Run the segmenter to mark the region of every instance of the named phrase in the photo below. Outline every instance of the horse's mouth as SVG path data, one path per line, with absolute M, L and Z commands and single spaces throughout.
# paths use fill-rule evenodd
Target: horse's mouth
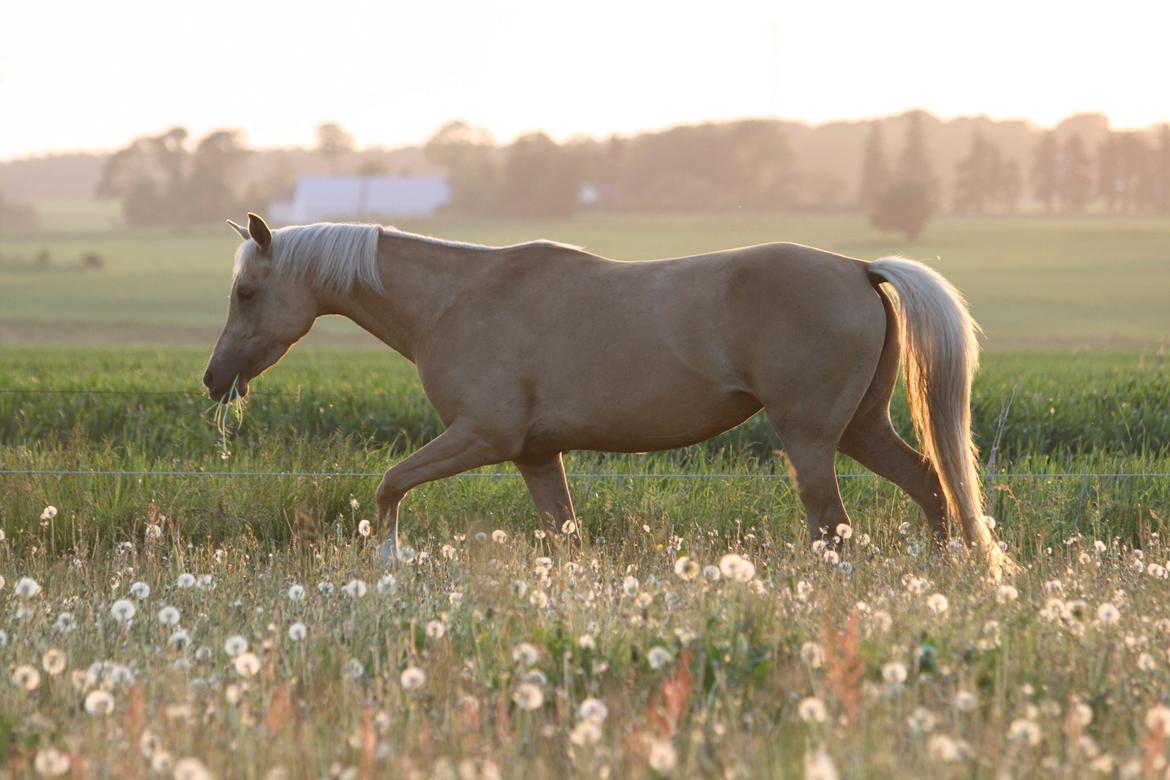
M 222 404 L 228 404 L 237 399 L 242 399 L 247 396 L 249 389 L 249 381 L 241 379 L 232 384 L 224 387 L 209 388 L 208 394 L 211 399 Z

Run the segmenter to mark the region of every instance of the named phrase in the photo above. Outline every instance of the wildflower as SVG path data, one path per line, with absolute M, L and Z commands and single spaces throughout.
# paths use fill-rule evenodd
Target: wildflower
M 627 576 L 623 579 L 622 586 L 623 593 L 627 596 L 632 596 L 638 592 L 640 585 L 638 579 L 632 576 Z
M 806 752 L 804 756 L 804 780 L 838 780 L 839 775 L 833 762 L 822 748 L 814 752 Z
M 519 685 L 513 695 L 513 700 L 520 709 L 527 711 L 531 711 L 537 709 L 542 706 L 544 700 L 544 696 L 540 688 L 536 685 L 530 682 L 526 682 Z
M 414 666 L 410 666 L 403 670 L 400 676 L 400 681 L 402 688 L 406 691 L 412 691 L 417 690 L 423 686 L 427 680 L 427 674 L 421 669 Z
M 300 622 L 293 622 L 288 629 L 288 636 L 292 641 L 296 641 L 298 642 L 304 639 L 307 634 L 307 629 L 304 623 Z
M 590 650 L 595 649 L 596 645 L 594 637 L 589 634 L 583 634 L 578 639 L 578 646 L 584 650 Z
M 954 705 L 959 711 L 966 712 L 973 710 L 978 702 L 976 695 L 972 692 L 968 690 L 961 690 L 956 693 L 954 700 Z
M 318 592 L 326 596 L 332 595 L 336 587 L 331 582 L 325 581 L 320 581 L 317 586 Z
M 1164 737 L 1170 735 L 1170 707 L 1160 704 L 1151 707 L 1147 712 L 1145 720 L 1146 727 L 1150 732 Z
M 712 581 L 717 581 L 721 578 L 721 574 L 719 568 L 713 565 L 708 565 L 703 568 L 702 573 L 705 580 Z
M 913 710 L 911 714 L 907 719 L 907 724 L 911 730 L 916 733 L 927 733 L 933 730 L 936 723 L 936 719 L 933 713 L 929 710 L 923 707 L 918 707 Z
M 177 625 L 180 619 L 180 613 L 178 609 L 172 606 L 165 606 L 158 612 L 158 617 L 159 623 L 165 626 L 172 626 Z
M 929 597 L 927 601 L 927 605 L 931 612 L 937 615 L 942 615 L 948 610 L 949 604 L 947 597 L 945 595 L 936 592 Z
M 720 559 L 719 568 L 722 576 L 737 582 L 748 582 L 754 577 L 756 572 L 755 567 L 750 561 L 735 553 L 729 553 Z
M 566 521 L 562 524 L 561 529 L 562 533 L 566 535 L 570 535 L 576 532 L 577 526 L 575 522 L 571 519 Z
M 353 579 L 343 587 L 343 591 L 351 598 L 355 599 L 364 597 L 367 592 L 367 585 L 362 579 Z
M 1090 705 L 1080 700 L 1073 702 L 1070 708 L 1070 716 L 1076 723 L 1082 727 L 1087 727 L 1092 722 L 1093 716 L 1093 712 Z
M 949 737 L 941 734 L 935 734 L 930 737 L 927 747 L 928 753 L 933 760 L 945 763 L 950 763 L 961 759 L 961 752 L 957 743 Z
M 577 714 L 580 719 L 600 723 L 604 722 L 608 714 L 608 709 L 604 702 L 596 698 L 587 698 L 579 704 Z
M 1153 671 L 1156 667 L 1156 663 L 1153 657 L 1149 653 L 1143 652 L 1139 656 L 1137 663 L 1139 669 L 1146 672 Z
M 58 676 L 65 670 L 66 662 L 66 655 L 61 649 L 55 648 L 51 648 L 42 655 L 42 668 L 51 676 Z
M 438 620 L 431 620 L 426 625 L 425 630 L 428 637 L 434 640 L 440 639 L 445 635 L 446 627 L 444 623 Z
M 51 521 L 57 516 L 58 512 L 57 508 L 51 505 L 45 507 L 41 515 L 41 521 Z
M 54 746 L 37 751 L 34 761 L 34 768 L 39 775 L 46 777 L 57 777 L 65 774 L 70 770 L 71 762 L 69 754 L 60 752 Z
M 457 552 L 455 547 L 449 544 L 445 544 L 440 548 L 441 556 L 447 560 L 454 560 Z
M 187 647 L 190 643 L 190 637 L 188 631 L 184 629 L 177 629 L 172 633 L 168 639 L 168 645 L 181 649 Z
M 68 611 L 63 611 L 57 617 L 54 623 L 54 629 L 59 632 L 64 633 L 69 633 L 76 629 L 76 619 L 73 613 Z
M 130 586 L 129 590 L 130 594 L 140 601 L 149 597 L 151 590 L 147 583 L 140 581 L 136 581 Z
M 677 763 L 677 754 L 675 748 L 668 739 L 649 739 L 649 750 L 648 763 L 655 772 L 668 773 L 674 769 Z
M 817 642 L 811 641 L 807 641 L 802 645 L 800 654 L 803 662 L 812 669 L 820 668 L 823 664 L 825 659 L 825 654 L 823 649 Z
M 247 651 L 248 647 L 248 642 L 243 636 L 235 635 L 228 638 L 224 644 L 224 649 L 227 654 L 232 657 L 238 656 Z
M 30 692 L 34 690 L 39 686 L 41 679 L 40 672 L 30 665 L 19 665 L 12 671 L 11 678 L 15 685 L 23 689 Z
M 376 587 L 379 593 L 384 595 L 393 594 L 396 590 L 396 578 L 391 574 L 386 574 L 378 580 Z
M 1004 584 L 999 586 L 996 595 L 996 601 L 1000 604 L 1006 604 L 1018 600 L 1018 590 L 1013 586 L 1009 584 Z
M 838 568 L 846 577 L 852 574 L 854 568 L 852 563 L 848 561 L 843 561 L 839 564 Z
M 852 527 L 847 523 L 839 523 L 835 529 L 837 537 L 842 541 L 850 539 L 852 535 Z
M 398 549 L 397 555 L 399 560 L 405 563 L 411 563 L 418 557 L 420 564 L 423 560 L 424 553 L 417 553 L 415 549 L 409 546 L 403 546 Z
M 547 593 L 542 590 L 535 590 L 529 597 L 529 602 L 538 609 L 543 609 L 548 606 L 549 599 Z
M 371 522 L 367 519 L 362 519 L 358 524 L 358 532 L 363 537 L 369 537 L 372 531 Z
M 136 608 L 133 603 L 125 599 L 119 599 L 112 604 L 110 612 L 112 616 L 120 622 L 124 623 L 132 619 L 136 613 Z
M 358 659 L 350 658 L 345 665 L 345 670 L 348 675 L 356 680 L 364 674 L 364 667 Z
M 162 530 L 160 524 L 150 523 L 146 525 L 145 533 L 145 537 L 150 540 L 161 538 Z
M 530 666 L 536 663 L 538 656 L 538 651 L 536 647 L 525 641 L 514 646 L 511 653 L 513 661 L 525 666 Z
M 571 731 L 569 737 L 571 743 L 577 746 L 582 747 L 594 745 L 598 743 L 602 736 L 602 731 L 598 723 L 591 720 L 580 720 Z
M 31 599 L 40 593 L 42 589 L 40 585 L 32 578 L 24 576 L 17 581 L 14 587 L 14 592 L 17 597 L 23 599 Z
M 299 584 L 293 584 L 288 589 L 287 596 L 290 601 L 297 602 L 303 601 L 305 597 L 305 590 L 303 586 Z
M 187 573 L 181 573 L 177 579 L 176 583 L 178 588 L 187 589 L 195 586 L 196 582 L 194 575 Z
M 492 532 L 491 536 L 493 543 L 502 544 L 506 543 L 508 536 L 506 532 L 499 529 L 497 529 Z
M 190 757 L 186 757 L 181 759 L 174 764 L 173 774 L 174 780 L 210 780 L 214 777 L 204 764 L 196 758 Z
M 115 701 L 113 695 L 103 689 L 98 689 L 90 692 L 86 697 L 84 701 L 84 707 L 87 713 L 94 716 L 107 715 L 113 711 L 115 707 Z
M 352 511 L 356 511 L 360 508 L 360 504 L 358 500 L 351 494 L 349 501 L 350 506 Z
M 512 592 L 518 599 L 522 599 L 527 594 L 528 588 L 527 581 L 520 579 L 513 581 L 511 588 Z
M 883 680 L 892 685 L 901 685 L 907 678 L 907 668 L 903 663 L 896 661 L 892 661 L 885 664 L 882 669 L 882 674 Z
M 249 678 L 255 675 L 260 669 L 260 660 L 256 655 L 250 652 L 244 652 L 234 657 L 233 664 L 236 671 L 241 677 Z
M 199 576 L 195 584 L 198 589 L 205 590 L 213 590 L 215 586 L 214 579 L 211 574 L 204 574 Z
M 660 646 L 655 646 L 647 653 L 647 660 L 651 668 L 657 670 L 673 661 L 673 655 L 666 649 Z
M 1034 721 L 1028 718 L 1018 718 L 1010 724 L 1008 732 L 1008 740 L 1022 743 L 1032 746 L 1038 745 L 1041 739 L 1041 731 L 1039 725 Z
M 820 723 L 825 721 L 827 717 L 827 712 L 824 703 L 818 698 L 814 696 L 803 698 L 798 705 L 798 713 L 800 718 L 806 722 L 811 723 Z
M 142 732 L 139 738 L 139 748 L 140 752 L 144 758 L 149 758 L 161 749 L 161 740 L 155 732 L 146 727 Z
M 1101 623 L 1106 626 L 1114 626 L 1120 621 L 1120 612 L 1116 606 L 1109 602 L 1104 602 L 1099 607 L 1097 613 L 1098 618 Z
M 700 572 L 699 564 L 691 558 L 687 556 L 682 556 L 675 561 L 674 568 L 675 574 L 680 578 L 687 581 L 693 580 Z

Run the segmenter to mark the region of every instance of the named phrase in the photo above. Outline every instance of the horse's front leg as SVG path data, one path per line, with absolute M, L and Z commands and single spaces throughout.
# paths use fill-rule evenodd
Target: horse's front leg
M 475 468 L 505 460 L 506 456 L 479 435 L 457 421 L 443 433 L 387 471 L 376 492 L 379 523 L 386 537 L 379 551 L 383 560 L 390 564 L 396 559 L 399 506 L 405 494 L 418 485 L 447 477 Z

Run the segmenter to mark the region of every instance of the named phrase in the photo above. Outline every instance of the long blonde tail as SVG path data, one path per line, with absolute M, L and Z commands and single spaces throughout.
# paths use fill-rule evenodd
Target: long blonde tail
M 996 542 L 983 515 L 983 503 L 977 467 L 977 452 L 972 439 L 970 415 L 971 384 L 979 362 L 978 328 L 961 294 L 940 274 L 919 262 L 890 256 L 871 263 L 868 271 L 876 281 L 888 283 L 897 294 L 899 327 L 903 334 L 906 383 L 911 417 L 924 453 L 938 474 L 952 518 L 959 523 L 965 541 L 985 557 L 997 578 L 1004 571 L 1015 568 Z

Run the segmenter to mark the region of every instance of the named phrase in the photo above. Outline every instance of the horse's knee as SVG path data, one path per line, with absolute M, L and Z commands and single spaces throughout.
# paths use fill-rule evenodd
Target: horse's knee
M 395 506 L 400 503 L 406 492 L 400 486 L 389 471 L 383 478 L 376 489 L 375 496 L 380 514 L 384 514 Z

